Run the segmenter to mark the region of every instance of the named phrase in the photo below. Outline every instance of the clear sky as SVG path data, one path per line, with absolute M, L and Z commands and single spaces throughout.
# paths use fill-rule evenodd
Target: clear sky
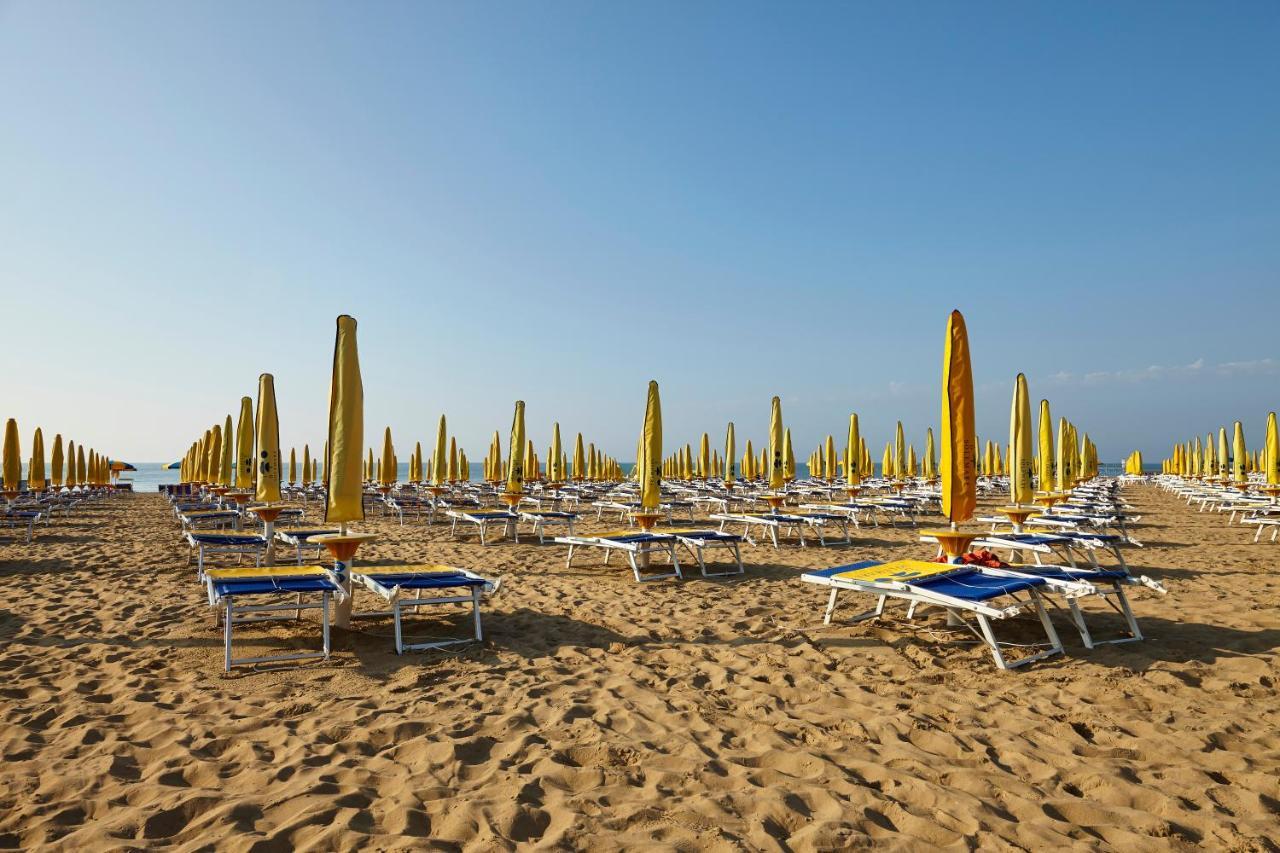
M 284 446 L 323 441 L 335 315 L 358 317 L 369 434 L 391 425 L 403 460 L 413 439 L 428 441 L 441 410 L 475 460 L 495 427 L 506 437 L 514 399 L 527 400 L 530 436 L 544 448 L 553 418 L 630 461 L 650 377 L 661 382 L 668 446 L 737 422 L 739 442 L 765 438 L 771 395 L 781 394 L 799 457 L 858 410 L 875 458 L 899 418 L 916 444 L 936 418 L 945 314 L 965 311 L 973 344 L 981 437 L 1006 439 L 1014 373 L 1097 440 L 1104 461 L 1141 447 L 1151 462 L 1174 440 L 1239 417 L 1255 447 L 1267 411 L 1280 405 L 1280 3 L 1004 3 L 200 2 L 29 2 L 0 4 L 0 304 L 6 365 L 0 416 L 18 416 L 25 447 L 36 424 L 136 462 L 177 458 L 196 434 L 233 411 L 264 370 L 276 374 Z

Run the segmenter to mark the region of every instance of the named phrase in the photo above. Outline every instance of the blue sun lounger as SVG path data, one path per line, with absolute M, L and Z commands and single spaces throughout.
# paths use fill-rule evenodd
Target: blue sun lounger
M 190 547 L 187 563 L 189 566 L 192 552 L 197 554 L 197 576 L 202 579 L 205 575 L 204 564 L 207 556 L 218 553 L 233 553 L 237 555 L 237 563 L 246 554 L 254 556 L 255 566 L 259 566 L 269 541 L 262 535 L 245 532 L 220 532 L 188 530 L 185 537 Z
M 392 615 L 394 623 L 394 642 L 397 655 L 412 650 L 433 649 L 460 643 L 483 641 L 480 605 L 482 595 L 496 593 L 501 585 L 501 579 L 495 582 L 466 570 L 440 565 L 412 565 L 371 568 L 352 572 L 352 580 L 392 605 L 390 611 L 357 614 L 361 616 Z M 411 644 L 404 643 L 402 617 L 406 608 L 416 613 L 419 607 L 466 603 L 472 604 L 473 635 L 469 637 L 439 639 Z M 449 590 L 465 590 L 460 594 L 432 595 L 428 593 Z
M 310 542 L 311 537 L 322 535 L 340 533 L 338 528 L 288 528 L 275 530 L 276 538 L 284 544 L 295 547 L 297 565 L 302 565 L 302 554 L 303 548 L 308 547 L 316 549 L 318 559 L 325 548 L 322 544 Z
M 0 524 L 9 527 L 20 530 L 25 527 L 25 542 L 30 543 L 33 538 L 35 524 L 43 518 L 43 513 L 35 510 L 7 509 L 0 512 Z
M 554 542 L 569 545 L 566 568 L 571 568 L 575 548 L 588 547 L 604 549 L 606 566 L 613 551 L 621 551 L 627 556 L 637 582 L 683 577 L 676 554 L 676 538 L 668 534 L 626 530 L 593 535 L 573 535 L 556 537 Z M 660 574 L 644 574 L 650 568 L 650 560 L 655 554 L 668 556 L 672 571 Z
M 336 577 L 322 566 L 274 567 L 247 569 L 210 569 L 204 576 L 210 606 L 215 608 L 215 621 L 220 614 L 224 625 L 224 670 L 229 672 L 233 666 L 327 658 L 330 654 L 329 610 L 331 598 L 342 596 L 342 589 Z M 232 648 L 234 627 L 238 625 L 300 618 L 302 610 L 321 609 L 322 650 L 318 652 L 302 652 L 234 658 Z M 283 596 L 291 597 L 293 601 L 270 603 L 237 603 L 243 600 L 277 599 Z M 303 599 L 308 596 L 319 596 L 319 602 L 308 602 Z
M 830 624 L 839 592 L 848 591 L 877 596 L 876 608 L 853 617 L 853 623 L 882 616 L 888 598 L 908 602 L 908 618 L 912 617 L 916 608 L 924 604 L 943 608 L 954 622 L 968 630 L 987 646 L 1000 670 L 1019 667 L 1063 651 L 1062 644 L 1049 618 L 1041 593 L 1048 581 L 1043 578 L 994 572 L 967 566 L 903 560 L 887 563 L 867 561 L 804 573 L 801 580 L 830 588 L 829 600 L 824 615 L 824 624 Z M 1012 662 L 1006 660 L 1002 650 L 1011 646 L 997 640 L 991 622 L 1015 617 L 1030 607 L 1038 617 L 1048 640 L 1042 651 Z M 976 630 L 965 616 L 972 616 L 977 624 Z
M 743 540 L 743 536 L 716 530 L 669 530 L 662 533 L 672 536 L 693 554 L 704 577 L 721 577 L 745 574 L 740 552 L 740 544 Z M 736 567 L 725 571 L 708 572 L 704 552 L 709 548 L 722 548 L 729 551 Z
M 533 509 L 534 510 L 520 510 L 518 513 L 520 520 L 531 523 L 533 527 L 533 533 L 538 536 L 540 545 L 545 543 L 545 528 L 549 525 L 563 525 L 567 530 L 568 535 L 574 535 L 574 522 L 579 518 L 578 514 L 569 511 Z
M 501 525 L 505 536 L 510 536 L 518 543 L 518 532 L 515 527 L 519 516 L 514 513 L 501 509 L 484 510 L 476 509 L 448 509 L 446 515 L 451 519 L 450 536 L 456 539 L 458 522 L 461 521 L 475 525 L 479 532 L 480 541 L 482 545 L 488 544 L 487 533 L 489 525 Z

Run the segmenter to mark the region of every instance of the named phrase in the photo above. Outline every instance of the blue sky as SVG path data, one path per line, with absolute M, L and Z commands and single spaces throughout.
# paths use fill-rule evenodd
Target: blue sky
M 972 333 L 981 437 L 1006 437 L 1014 374 L 1095 438 L 1106 460 L 1140 447 L 1152 460 L 1172 441 L 1240 417 L 1250 438 L 1280 401 L 1280 98 L 1280 4 L 1140 3 L 126 3 L 0 2 L 0 281 L 9 361 L 0 415 L 18 417 L 25 438 L 37 424 L 133 460 L 175 459 L 194 435 L 232 411 L 263 370 L 276 374 L 284 445 L 323 440 L 334 317 L 344 311 L 359 318 L 369 432 L 391 425 L 403 459 L 444 410 L 464 446 L 478 459 L 493 428 L 506 435 L 514 399 L 527 400 L 530 436 L 544 447 L 554 418 L 629 461 L 650 377 L 661 383 L 669 445 L 737 421 L 739 440 L 765 438 L 771 395 L 781 394 L 800 458 L 857 410 L 874 449 L 901 418 L 918 446 L 936 415 L 945 314 L 964 310 Z

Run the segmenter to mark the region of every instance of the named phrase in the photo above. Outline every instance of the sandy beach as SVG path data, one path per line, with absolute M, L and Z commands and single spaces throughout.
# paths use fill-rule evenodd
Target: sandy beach
M 1272 850 L 1280 830 L 1280 713 L 1276 705 L 1279 581 L 1271 570 L 1279 551 L 1217 514 L 1199 514 L 1152 486 L 1132 486 L 1125 495 L 1144 516 L 1134 533 L 1147 547 L 1128 551 L 1132 569 L 1163 581 L 1167 597 L 1139 588 L 1131 595 L 1147 641 L 1086 651 L 1063 617 L 1055 617 L 1068 654 L 1002 673 L 982 648 L 949 640 L 940 616 L 906 623 L 901 610 L 876 624 L 822 626 L 823 591 L 798 581 L 799 569 L 877 558 L 931 556 L 910 528 L 865 528 L 850 547 L 747 546 L 745 578 L 637 584 L 623 565 L 586 554 L 566 571 L 564 546 L 451 541 L 446 525 L 370 520 L 381 539 L 365 555 L 373 562 L 433 561 L 505 576 L 504 587 L 485 607 L 486 643 L 456 650 L 395 656 L 386 619 L 335 633 L 332 661 L 276 671 L 222 673 L 220 640 L 167 503 L 155 493 L 120 497 L 55 522 L 31 545 L 0 544 L 0 712 L 0 847 L 28 849 L 513 849 L 517 847 L 814 850 L 875 847 Z M 316 645 L 318 625 L 308 622 L 245 631 L 270 647 Z M 1085 605 L 1100 633 L 1121 624 L 1095 600 Z

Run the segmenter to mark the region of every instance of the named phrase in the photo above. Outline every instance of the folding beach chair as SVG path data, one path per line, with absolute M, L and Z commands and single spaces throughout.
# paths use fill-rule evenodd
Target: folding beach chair
M 304 548 L 314 548 L 318 560 L 323 553 L 325 548 L 322 544 L 311 542 L 310 539 L 317 536 L 340 533 L 338 528 L 286 528 L 275 530 L 275 536 L 279 541 L 294 548 L 298 565 L 302 565 L 302 553 Z
M 571 567 L 575 548 L 587 547 L 604 549 L 606 566 L 613 551 L 620 551 L 628 557 L 636 582 L 682 577 L 675 549 L 677 542 L 676 537 L 664 534 L 627 530 L 588 536 L 584 535 L 558 536 L 554 542 L 569 545 L 565 568 Z M 671 571 L 663 574 L 645 574 L 649 569 L 651 560 L 654 555 L 665 555 L 670 561 Z
M 565 527 L 569 536 L 574 534 L 574 523 L 579 517 L 576 513 L 564 511 L 552 510 L 534 509 L 532 510 L 520 510 L 518 513 L 520 520 L 531 523 L 533 527 L 533 533 L 538 536 L 540 545 L 545 543 L 545 528 L 550 525 L 559 525 Z
M 394 642 L 397 655 L 407 651 L 439 648 L 455 644 L 483 641 L 480 604 L 483 595 L 496 593 L 501 584 L 501 579 L 495 582 L 466 570 L 440 565 L 410 565 L 386 567 L 368 567 L 352 573 L 352 584 L 359 584 L 391 605 L 391 611 L 355 614 L 360 617 L 391 614 L 394 625 Z M 416 614 L 421 607 L 471 603 L 473 630 L 472 636 L 438 639 L 415 643 L 404 643 L 402 618 L 406 610 Z M 465 590 L 460 594 L 432 595 L 428 593 L 449 590 Z
M 851 591 L 876 596 L 876 607 L 853 618 L 853 622 L 876 618 L 883 614 L 887 599 L 907 601 L 909 619 L 920 604 L 942 607 L 957 625 L 964 627 L 988 647 L 998 668 L 1005 669 L 1019 667 L 1063 651 L 1062 645 L 1045 608 L 1041 592 L 1048 582 L 1044 578 L 991 573 L 987 570 L 958 565 L 907 560 L 889 562 L 867 561 L 804 573 L 801 580 L 830 588 L 830 595 L 824 615 L 824 624 L 830 624 L 839 591 Z M 1039 619 L 1048 640 L 1042 651 L 1012 662 L 1006 660 L 1003 650 L 1014 645 L 998 641 L 990 623 L 1018 615 L 1028 607 L 1032 608 Z M 975 629 L 966 616 L 972 616 L 978 625 Z
M 208 556 L 221 553 L 237 555 L 237 564 L 244 555 L 253 555 L 256 566 L 260 566 L 262 557 L 268 544 L 268 540 L 260 534 L 244 532 L 216 532 L 189 530 L 184 535 L 190 547 L 187 563 L 189 566 L 193 552 L 197 557 L 197 577 L 202 579 L 205 575 L 204 564 Z
M 501 509 L 484 510 L 480 509 L 448 509 L 446 515 L 452 519 L 450 530 L 451 538 L 456 538 L 459 520 L 473 525 L 478 529 L 481 545 L 488 545 L 487 532 L 490 525 L 498 525 L 502 527 L 504 536 L 510 537 L 518 543 L 518 532 L 515 526 L 519 516 L 514 513 Z
M 204 576 L 210 606 L 215 608 L 215 619 L 220 614 L 224 624 L 224 669 L 229 672 L 233 666 L 324 658 L 330 656 L 329 607 L 331 598 L 343 596 L 341 585 L 332 572 L 321 566 L 287 567 L 209 569 Z M 302 652 L 234 659 L 232 649 L 234 626 L 242 624 L 300 618 L 302 610 L 321 609 L 322 650 L 318 652 Z M 289 595 L 293 601 L 267 604 L 237 604 L 244 599 L 276 598 Z M 319 595 L 319 602 L 306 602 L 304 596 Z M 283 614 L 292 612 L 292 617 Z
M 745 570 L 741 559 L 740 546 L 743 536 L 716 530 L 704 529 L 691 529 L 689 530 L 663 530 L 662 534 L 672 536 L 692 554 L 697 561 L 703 577 L 721 577 L 744 574 Z M 733 560 L 733 568 L 724 571 L 708 572 L 705 556 L 706 549 L 727 549 Z
M 7 509 L 0 512 L 0 525 L 17 530 L 25 529 L 24 541 L 29 544 L 33 540 L 35 524 L 42 519 L 43 513 L 37 510 Z

